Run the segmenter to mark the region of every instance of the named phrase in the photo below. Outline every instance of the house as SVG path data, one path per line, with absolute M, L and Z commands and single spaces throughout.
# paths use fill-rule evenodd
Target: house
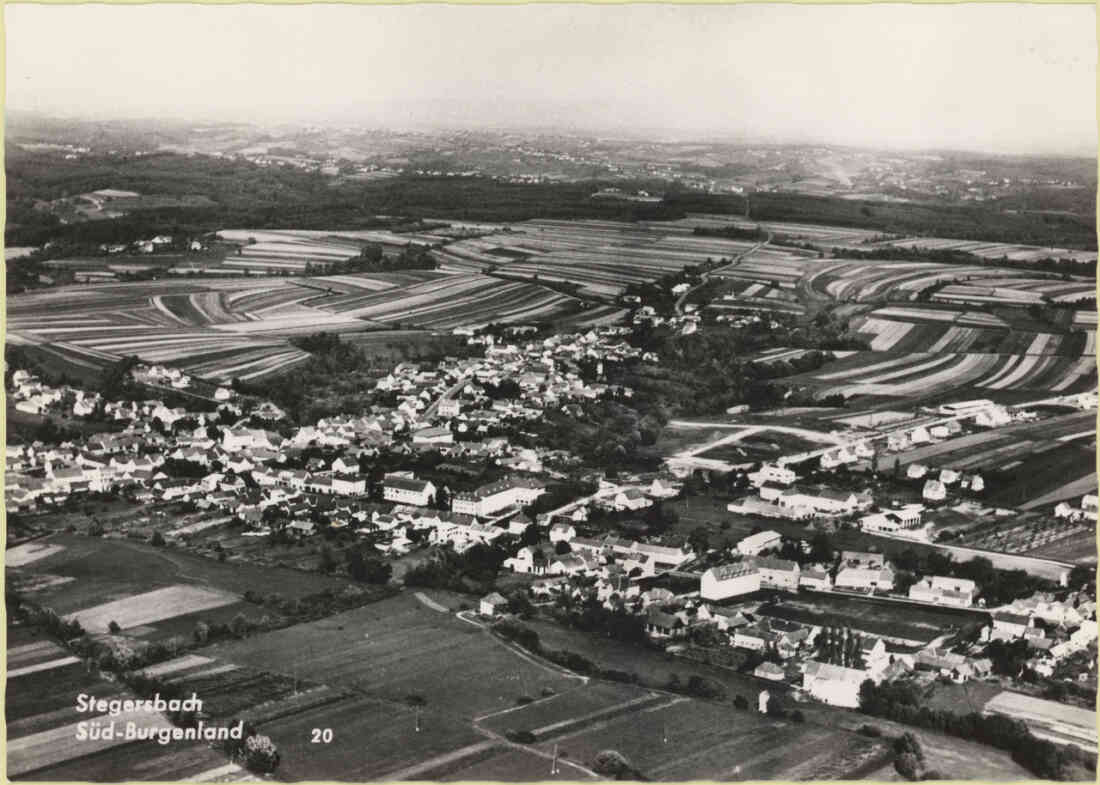
M 334 474 L 355 475 L 359 473 L 359 464 L 357 460 L 347 457 L 342 456 L 335 459 L 332 464 L 331 469 Z
M 612 501 L 612 505 L 616 511 L 621 511 L 628 510 L 633 511 L 645 508 L 652 505 L 653 501 L 649 498 L 638 488 L 628 488 L 619 491 L 614 497 Z
M 944 501 L 946 498 L 946 487 L 941 481 L 929 479 L 925 484 L 922 491 L 922 498 L 927 501 L 935 503 Z
M 925 477 L 928 472 L 928 467 L 920 463 L 913 462 L 907 467 L 906 476 L 910 479 L 920 479 Z
M 424 446 L 454 443 L 454 434 L 450 429 L 441 427 L 432 427 L 418 430 L 413 434 L 412 439 L 413 445 Z
M 796 562 L 775 558 L 762 557 L 754 560 L 760 575 L 761 588 L 766 588 L 797 592 L 799 585 L 800 567 Z
M 331 489 L 333 493 L 344 495 L 364 495 L 366 492 L 366 478 L 335 474 L 331 477 Z
M 778 637 L 763 624 L 742 627 L 735 630 L 732 642 L 734 647 L 747 649 L 760 652 L 777 643 Z
M 755 556 L 768 549 L 778 547 L 781 541 L 781 535 L 777 532 L 769 530 L 750 535 L 738 542 L 737 547 L 738 552 L 745 556 Z
M 507 606 L 507 600 L 497 592 L 494 592 L 481 598 L 479 605 L 479 613 L 484 616 L 489 617 L 496 617 L 505 611 Z
M 518 536 L 522 536 L 533 523 L 529 517 L 522 513 L 520 513 L 508 521 L 508 533 Z
M 417 506 L 426 506 L 435 501 L 437 487 L 429 480 L 418 480 L 410 473 L 396 473 L 385 475 L 383 482 L 383 499 L 402 504 L 409 504 Z
M 548 568 L 547 573 L 551 575 L 574 575 L 587 572 L 589 568 L 588 564 L 584 559 L 577 555 L 571 554 L 557 556 L 551 560 Z
M 977 591 L 976 584 L 970 580 L 958 578 L 938 576 L 929 576 L 911 586 L 908 595 L 910 599 L 938 604 L 965 607 L 971 606 Z
M 764 662 L 754 670 L 754 677 L 772 681 L 782 681 L 785 677 L 784 669 L 772 662 Z
M 677 616 L 663 611 L 656 606 L 651 606 L 646 610 L 644 621 L 645 631 L 653 638 L 675 638 L 680 637 L 685 633 L 686 627 L 683 620 Z
M 885 591 L 892 590 L 894 583 L 894 574 L 888 565 L 879 568 L 857 567 L 845 567 L 837 573 L 835 584 L 836 589 L 844 589 L 864 591 L 874 590 Z
M 648 495 L 655 498 L 668 498 L 676 496 L 679 492 L 679 488 L 670 482 L 665 481 L 660 478 L 655 478 L 652 482 L 647 491 Z
M 901 507 L 897 507 L 863 516 L 860 520 L 862 530 L 868 532 L 885 533 L 889 534 L 921 528 L 921 516 L 925 508 L 919 504 L 908 504 Z
M 1096 523 L 1098 519 L 1098 497 L 1094 494 L 1089 494 L 1082 497 L 1081 504 L 1082 515 L 1088 520 Z
M 576 529 L 570 524 L 558 523 L 551 526 L 549 533 L 549 539 L 551 543 L 555 543 L 563 541 L 568 542 L 576 538 L 577 534 Z
M 870 678 L 870 674 L 864 669 L 852 668 L 816 661 L 808 661 L 803 672 L 803 689 L 814 698 L 830 705 L 848 708 L 859 708 L 859 690 L 863 682 Z
M 518 573 L 537 575 L 542 575 L 546 573 L 549 565 L 549 558 L 543 550 L 536 546 L 525 546 L 519 550 L 515 556 L 505 560 L 502 566 L 509 568 Z
M 758 471 L 748 474 L 747 476 L 750 482 L 758 488 L 767 483 L 783 486 L 790 486 L 797 480 L 797 476 L 794 471 L 788 468 L 768 464 L 764 464 Z
M 813 590 L 826 591 L 831 590 L 832 586 L 832 581 L 828 572 L 823 570 L 808 569 L 800 571 L 799 580 L 799 588 L 804 588 Z
M 705 600 L 717 601 L 757 591 L 761 588 L 761 575 L 755 564 L 747 560 L 740 562 L 713 567 L 703 573 L 700 583 L 700 596 Z
M 312 521 L 300 520 L 295 520 L 287 526 L 291 533 L 301 536 L 310 536 L 316 533 L 316 526 Z
M 1000 611 L 992 613 L 992 625 L 990 637 L 994 639 L 1015 639 L 1025 636 L 1033 625 L 1032 618 L 1028 615 Z
M 918 426 L 909 433 L 909 441 L 913 444 L 926 444 L 932 442 L 932 437 L 928 429 L 923 426 Z
M 459 416 L 461 412 L 461 405 L 459 399 L 449 398 L 439 400 L 437 411 L 439 416 L 445 418 L 450 418 Z

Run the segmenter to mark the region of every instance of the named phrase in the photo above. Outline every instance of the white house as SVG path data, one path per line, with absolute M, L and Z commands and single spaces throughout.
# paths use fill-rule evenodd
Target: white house
M 481 599 L 479 605 L 479 611 L 481 615 L 489 617 L 495 617 L 504 611 L 507 605 L 507 600 L 497 592 L 493 592 Z
M 880 568 L 860 567 L 845 567 L 837 573 L 835 584 L 836 588 L 841 589 L 868 590 L 868 589 L 889 590 L 893 588 L 894 582 L 893 572 L 887 565 Z
M 781 541 L 781 535 L 777 532 L 769 530 L 769 531 L 758 532 L 743 539 L 737 544 L 737 548 L 740 553 L 745 556 L 755 556 L 770 548 L 777 547 Z
M 928 469 L 926 465 L 914 462 L 907 467 L 906 476 L 910 479 L 919 479 L 923 478 L 927 475 Z
M 944 484 L 938 480 L 933 480 L 929 479 L 925 484 L 922 491 L 922 498 L 930 502 L 943 502 L 946 498 L 946 488 Z
M 976 585 L 972 580 L 940 576 L 929 576 L 911 586 L 909 593 L 909 598 L 915 600 L 959 607 L 968 607 L 972 605 L 977 591 Z
M 810 661 L 805 664 L 803 675 L 803 687 L 806 692 L 815 698 L 830 705 L 851 708 L 859 708 L 859 690 L 863 682 L 870 678 L 870 674 L 864 669 L 850 668 L 817 661 Z
M 713 567 L 703 573 L 700 583 L 700 596 L 705 600 L 716 601 L 757 591 L 761 588 L 761 575 L 755 564 L 748 560 L 740 562 Z
M 386 475 L 383 484 L 383 496 L 385 500 L 403 504 L 409 504 L 419 506 L 426 506 L 434 500 L 437 490 L 436 486 L 429 480 L 419 480 L 411 476 Z
M 754 486 L 759 488 L 766 483 L 771 483 L 784 486 L 789 486 L 797 480 L 797 476 L 794 471 L 789 468 L 767 464 L 763 464 L 758 471 L 748 474 L 747 476 L 749 480 Z
M 563 541 L 568 542 L 576 538 L 577 534 L 576 530 L 571 524 L 559 523 L 551 526 L 549 533 L 549 539 L 551 543 L 555 543 Z
M 755 560 L 756 565 L 760 573 L 761 587 L 766 588 L 797 592 L 799 586 L 800 568 L 796 562 L 775 558 L 762 557 Z

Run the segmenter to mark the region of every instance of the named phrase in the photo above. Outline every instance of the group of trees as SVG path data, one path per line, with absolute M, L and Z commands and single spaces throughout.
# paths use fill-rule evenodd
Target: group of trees
M 818 637 L 817 644 L 819 658 L 828 663 L 851 668 L 859 668 L 863 666 L 862 634 L 853 631 L 849 628 L 824 627 Z

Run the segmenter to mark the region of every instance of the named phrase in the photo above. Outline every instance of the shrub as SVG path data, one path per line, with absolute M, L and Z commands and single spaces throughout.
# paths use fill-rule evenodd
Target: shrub
M 737 695 L 734 699 L 733 703 L 736 708 L 740 710 L 747 710 L 749 706 L 748 700 L 742 695 Z
M 157 547 L 161 547 L 165 545 L 165 540 L 163 536 L 160 531 L 155 531 L 152 536 L 150 542 L 153 546 Z
M 249 631 L 250 624 L 247 618 L 243 614 L 239 613 L 230 621 L 230 630 L 232 634 L 238 637 L 244 637 Z
M 505 736 L 511 741 L 516 743 L 529 744 L 536 742 L 536 736 L 529 730 L 516 730 L 513 729 L 506 731 Z
M 210 628 L 205 622 L 199 621 L 196 625 L 193 631 L 193 638 L 196 643 L 203 644 L 207 642 L 210 634 Z
M 859 734 L 873 738 L 878 738 L 882 736 L 882 731 L 878 727 L 866 724 L 862 724 L 857 731 Z
M 246 767 L 250 770 L 257 773 L 273 773 L 279 764 L 279 754 L 275 745 L 269 737 L 257 734 L 249 737 L 244 743 L 243 760 Z
M 110 633 L 115 634 L 120 633 L 121 629 L 119 624 L 115 620 L 111 620 L 108 625 L 108 629 Z
M 793 722 L 797 723 L 801 723 L 805 722 L 805 716 L 801 710 L 797 709 L 790 713 L 790 718 Z
M 915 755 L 907 752 L 897 756 L 894 762 L 894 766 L 897 772 L 902 776 L 911 781 L 915 781 L 920 779 L 920 765 Z

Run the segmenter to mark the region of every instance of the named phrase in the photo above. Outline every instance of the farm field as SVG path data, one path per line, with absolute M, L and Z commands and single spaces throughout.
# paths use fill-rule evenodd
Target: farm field
M 1095 388 L 1096 361 L 1094 357 L 1069 357 L 1052 355 L 1022 354 L 899 352 L 870 352 L 860 352 L 827 364 L 817 370 L 791 378 L 816 387 L 821 395 L 840 394 L 846 396 L 878 396 L 890 398 L 927 397 L 955 390 L 975 387 L 976 396 L 997 398 L 997 392 L 1023 392 L 1066 395 Z
M 786 597 L 776 604 L 761 606 L 757 613 L 770 617 L 815 624 L 825 624 L 835 626 L 848 626 L 870 634 L 890 638 L 927 643 L 952 630 L 976 623 L 988 624 L 989 618 L 984 612 L 899 605 L 889 601 L 878 601 L 864 598 L 815 593 Z
M 458 274 L 375 293 L 352 294 L 321 304 L 322 308 L 340 318 L 368 320 L 373 323 L 395 325 L 414 325 L 425 328 L 447 329 L 459 326 L 481 326 L 495 322 L 515 322 L 548 321 L 580 311 L 580 303 L 574 298 L 546 288 L 528 283 L 505 281 L 477 274 Z
M 196 586 L 222 593 L 240 595 L 249 589 L 266 596 L 276 585 L 281 596 L 291 599 L 317 593 L 327 588 L 338 590 L 350 584 L 343 579 L 283 568 L 224 563 L 190 554 L 122 539 L 85 537 L 79 535 L 59 534 L 42 541 L 63 546 L 62 550 L 24 567 L 8 569 L 10 574 L 25 579 L 58 577 L 72 580 L 46 587 L 33 594 L 34 601 L 65 615 L 118 599 L 124 599 L 153 590 L 180 585 Z
M 1050 247 L 1045 247 L 938 238 L 925 238 L 907 238 L 882 242 L 874 245 L 935 250 L 954 250 L 967 252 L 988 259 L 997 259 L 1006 258 L 1012 261 L 1034 261 L 1048 258 L 1061 259 L 1068 259 L 1083 263 L 1095 263 L 1097 259 L 1097 252 Z
M 616 297 L 628 284 L 648 282 L 710 259 L 733 258 L 752 248 L 754 243 L 695 236 L 658 222 L 642 225 L 607 221 L 532 220 L 511 225 L 507 231 L 471 240 L 461 240 L 433 253 L 443 270 L 456 273 L 481 272 L 492 268 L 511 277 L 577 283 L 583 292 L 596 297 Z
M 730 706 L 699 701 L 677 700 L 556 739 L 561 754 L 589 766 L 600 750 L 618 750 L 646 778 L 655 781 L 801 779 L 842 779 L 882 753 L 884 743 L 810 724 L 800 725 L 735 710 Z M 542 751 L 552 751 L 553 744 L 542 743 Z
M 518 697 L 539 695 L 545 686 L 560 692 L 579 682 L 577 678 L 521 657 L 476 625 L 430 609 L 407 594 L 319 621 L 272 632 L 237 643 L 221 644 L 209 651 L 220 660 L 285 673 L 308 662 L 310 679 L 339 687 L 355 687 L 381 699 L 401 701 L 411 693 L 423 694 L 434 711 L 471 718 L 485 713 L 515 706 Z M 463 673 L 462 679 L 451 678 L 454 671 Z
M 176 742 L 167 747 L 147 742 L 77 740 L 75 730 L 77 722 L 97 719 L 98 713 L 78 713 L 75 707 L 75 696 L 81 692 L 99 698 L 128 698 L 118 685 L 88 673 L 81 661 L 22 675 L 11 669 L 12 662 L 26 663 L 29 655 L 55 656 L 65 650 L 25 629 L 13 629 L 9 631 L 8 652 L 9 665 L 6 692 L 7 771 L 12 780 L 51 781 L 132 779 L 176 781 L 226 766 L 225 758 L 201 742 Z M 117 716 L 117 723 L 132 719 L 143 727 L 167 727 L 167 721 L 159 715 L 142 714 L 134 717 Z
M 78 621 L 88 633 L 106 632 L 111 621 L 115 621 L 123 629 L 145 625 L 175 616 L 213 609 L 236 602 L 236 596 L 194 586 L 174 585 L 87 608 L 69 615 L 69 619 Z

